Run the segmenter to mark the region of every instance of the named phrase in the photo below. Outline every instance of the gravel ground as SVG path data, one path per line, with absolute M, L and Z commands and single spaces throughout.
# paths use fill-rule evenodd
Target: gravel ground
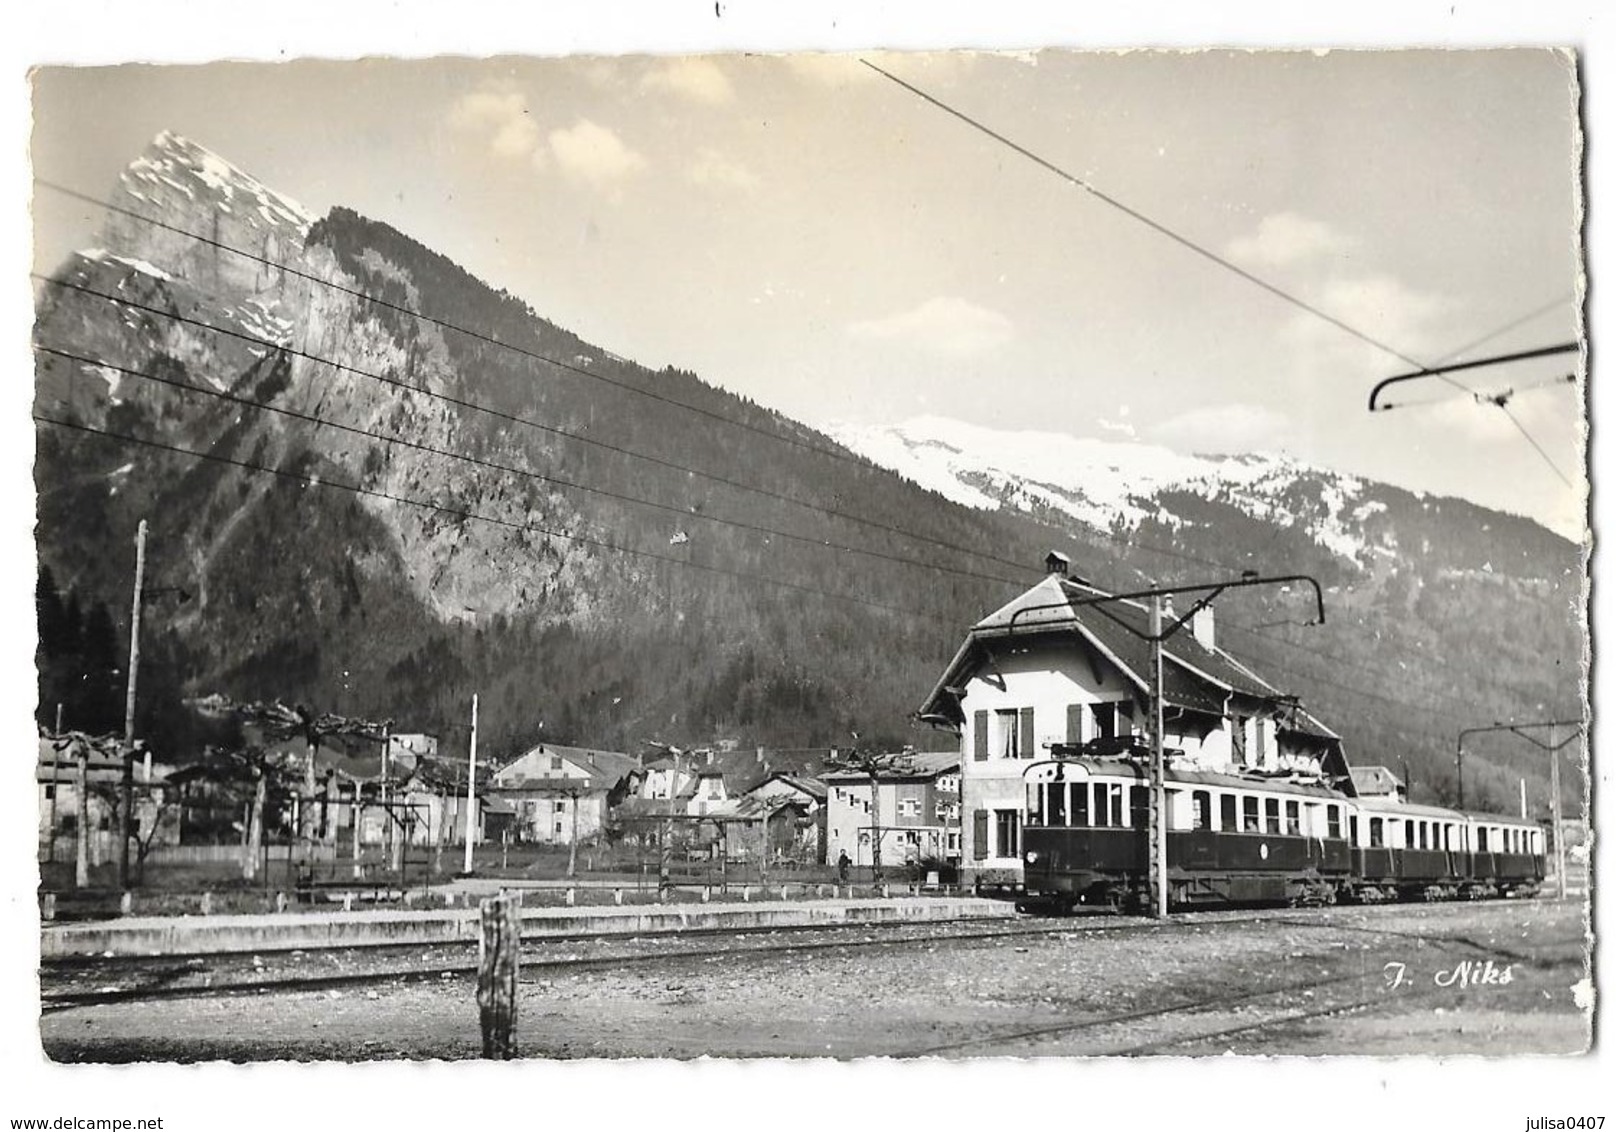
M 529 1057 L 775 1057 L 1303 1054 L 1556 1054 L 1585 1052 L 1591 1040 L 1583 905 L 1544 900 L 1275 912 L 1261 917 L 1187 916 L 1170 925 L 1072 923 L 1072 930 L 998 940 L 913 942 L 900 947 L 677 959 L 620 969 L 529 972 L 520 990 L 519 1047 Z M 453 975 L 430 983 L 393 981 L 369 989 L 289 992 L 100 1005 L 53 1011 L 40 1021 L 45 1052 L 60 1061 L 462 1059 L 480 1053 L 473 981 Z

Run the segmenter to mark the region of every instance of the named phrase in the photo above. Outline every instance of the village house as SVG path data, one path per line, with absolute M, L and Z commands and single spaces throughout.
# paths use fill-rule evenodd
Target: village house
M 40 860 L 73 860 L 80 812 L 79 783 L 79 745 L 66 737 L 39 736 L 36 764 L 37 835 Z M 92 866 L 118 859 L 119 809 L 124 779 L 124 759 L 85 743 L 87 792 L 86 797 L 89 860 Z M 144 760 L 136 759 L 132 769 L 132 838 L 149 846 L 173 845 L 179 842 L 179 815 L 165 781 L 172 768 L 154 763 L 150 780 L 146 780 Z
M 1139 602 L 1107 602 L 1102 610 L 1084 600 L 1109 596 L 1083 580 L 1069 577 L 1064 556 L 1051 554 L 1043 580 L 973 626 L 967 638 L 922 705 L 919 717 L 960 734 L 962 880 L 1017 885 L 1022 877 L 1020 834 L 1026 812 L 1025 770 L 1036 761 L 1050 759 L 1056 751 L 1125 755 L 1143 750 L 1148 726 L 1150 647 L 1143 637 L 1149 613 Z M 1207 607 L 1163 648 L 1164 743 L 1170 768 L 1263 776 L 1287 776 L 1350 782 L 1340 738 L 1301 709 L 1297 700 L 1271 685 L 1217 645 L 1212 610 Z
M 953 752 L 936 753 L 909 753 L 893 757 L 893 766 L 877 775 L 879 815 L 874 812 L 870 776 L 858 771 L 832 771 L 824 775 L 827 827 L 826 860 L 836 862 L 844 851 L 854 866 L 872 866 L 878 815 L 882 867 L 921 862 L 947 863 L 958 859 L 961 849 L 958 793 L 960 756 Z
M 609 807 L 626 793 L 639 760 L 623 753 L 541 743 L 494 772 L 488 791 L 489 798 L 512 808 L 511 833 L 516 840 L 561 845 L 595 836 L 604 828 Z M 499 813 L 504 807 L 490 806 L 490 813 Z
M 763 802 L 776 814 L 788 811 L 792 814 L 795 827 L 790 845 L 782 844 L 778 834 L 771 836 L 771 851 L 775 857 L 789 856 L 804 863 L 824 863 L 826 859 L 827 801 L 828 789 L 822 780 L 809 776 L 776 770 L 744 792 L 743 796 Z M 770 819 L 780 829 L 785 823 Z

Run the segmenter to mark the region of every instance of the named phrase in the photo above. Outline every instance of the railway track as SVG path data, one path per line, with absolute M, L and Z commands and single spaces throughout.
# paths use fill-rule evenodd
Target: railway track
M 258 956 L 78 958 L 44 963 L 41 969 L 41 1008 L 46 1012 L 110 1003 L 272 993 L 294 993 L 468 977 L 476 974 L 475 944 L 416 947 L 310 950 L 274 955 L 275 968 Z M 735 957 L 744 958 L 804 952 L 851 951 L 1078 934 L 1170 930 L 1177 924 L 1237 922 L 1266 918 L 1263 912 L 1218 912 L 1192 914 L 1165 925 L 1157 921 L 1104 914 L 1066 919 L 1013 922 L 1005 926 L 968 919 L 917 924 L 825 925 L 735 932 L 719 929 L 663 935 L 553 937 L 525 944 L 521 971 L 528 976 Z M 417 962 L 376 965 L 365 961 L 385 952 L 409 952 Z M 357 964 L 364 969 L 318 970 L 322 957 L 336 965 Z M 595 954 L 555 954 L 568 944 L 597 950 Z M 700 946 L 701 941 L 718 937 L 733 941 L 731 946 Z M 289 959 L 297 969 L 281 974 Z

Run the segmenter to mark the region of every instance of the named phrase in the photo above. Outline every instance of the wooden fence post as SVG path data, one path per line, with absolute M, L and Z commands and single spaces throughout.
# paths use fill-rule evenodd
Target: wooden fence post
M 516 1056 L 517 998 L 521 921 L 519 904 L 504 892 L 481 902 L 481 927 L 477 999 L 479 1009 L 484 1059 L 509 1059 Z

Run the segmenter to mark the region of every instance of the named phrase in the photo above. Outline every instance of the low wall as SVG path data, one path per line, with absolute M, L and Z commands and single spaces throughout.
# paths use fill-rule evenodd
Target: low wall
M 190 917 L 133 917 L 93 924 L 49 925 L 41 930 L 42 960 L 112 954 L 116 956 L 164 956 L 368 946 L 427 945 L 476 940 L 479 932 L 479 911 L 474 907 L 431 911 L 372 911 Z M 1013 918 L 1016 912 L 1007 902 L 970 898 L 939 897 L 903 897 L 887 899 L 824 900 L 797 903 L 669 905 L 631 907 L 523 909 L 523 938 L 666 933 L 695 930 L 745 930 L 850 924 Z

